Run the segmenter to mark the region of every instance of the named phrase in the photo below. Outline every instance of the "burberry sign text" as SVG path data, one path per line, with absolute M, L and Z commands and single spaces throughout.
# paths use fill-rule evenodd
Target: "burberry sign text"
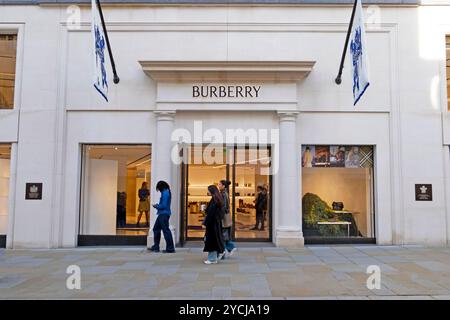
M 192 97 L 195 98 L 258 98 L 260 92 L 261 86 L 249 85 L 193 85 L 192 88 Z

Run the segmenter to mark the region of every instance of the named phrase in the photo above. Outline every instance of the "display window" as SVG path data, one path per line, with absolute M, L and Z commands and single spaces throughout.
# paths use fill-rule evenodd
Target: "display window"
M 4 236 L 7 234 L 8 222 L 9 200 L 10 169 L 11 149 L 11 144 L 0 144 L 0 235 Z
M 151 176 L 151 146 L 147 145 L 83 145 L 82 180 L 80 223 L 80 235 L 148 235 L 149 223 Z
M 447 35 L 446 38 L 446 69 L 447 89 L 447 95 L 448 109 L 450 112 L 450 35 Z
M 309 237 L 326 237 L 347 239 L 362 238 L 375 238 L 373 194 L 374 146 L 303 145 L 302 150 L 302 213 L 303 231 L 305 239 Z

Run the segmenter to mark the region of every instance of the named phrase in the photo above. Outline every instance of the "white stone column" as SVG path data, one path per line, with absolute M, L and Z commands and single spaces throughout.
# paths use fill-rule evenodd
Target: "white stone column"
M 296 121 L 298 112 L 278 112 L 279 118 L 279 151 L 278 160 L 279 158 L 278 181 L 279 211 L 275 213 L 278 217 L 277 222 L 275 242 L 277 246 L 284 247 L 300 247 L 304 245 L 300 207 L 301 196 L 300 195 L 300 185 L 301 181 L 300 174 L 300 163 L 298 153 L 300 149 L 297 145 L 296 138 Z
M 174 123 L 175 111 L 155 111 L 156 119 L 156 139 L 152 149 L 152 173 L 151 175 L 153 180 L 151 183 L 151 204 L 155 203 L 159 201 L 160 193 L 155 191 L 155 188 L 158 181 L 163 180 L 167 182 L 173 191 L 172 176 L 172 171 L 173 163 L 171 157 L 171 153 L 173 145 L 171 139 Z M 156 210 L 151 206 L 150 219 L 150 227 L 147 240 L 147 247 L 150 248 L 153 244 L 153 233 L 152 229 L 156 219 Z M 173 209 L 173 203 L 177 200 L 176 196 L 172 191 L 172 207 L 172 216 L 170 220 L 170 228 L 172 232 L 174 243 L 176 242 L 174 222 L 175 224 L 175 219 Z M 166 246 L 163 234 L 162 233 L 160 246 L 163 251 Z

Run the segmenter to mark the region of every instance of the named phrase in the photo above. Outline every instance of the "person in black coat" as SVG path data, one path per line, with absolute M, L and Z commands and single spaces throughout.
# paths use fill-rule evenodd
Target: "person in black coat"
M 261 185 L 257 187 L 257 191 L 258 191 L 256 200 L 255 204 L 256 214 L 256 221 L 255 226 L 251 229 L 249 230 L 264 230 L 265 211 L 267 210 L 267 190 Z M 259 228 L 260 223 L 261 227 Z
M 206 228 L 205 235 L 205 239 L 204 252 L 208 252 L 208 259 L 203 262 L 206 264 L 215 264 L 221 259 L 224 253 L 225 247 L 222 232 L 222 221 L 224 214 L 224 207 L 223 198 L 216 186 L 210 185 L 208 188 L 208 195 L 211 195 L 211 198 L 206 209 L 206 216 L 203 223 Z

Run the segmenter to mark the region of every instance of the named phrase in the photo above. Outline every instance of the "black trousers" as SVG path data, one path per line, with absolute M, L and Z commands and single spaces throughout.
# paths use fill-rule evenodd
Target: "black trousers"
M 261 222 L 261 226 L 260 229 L 264 229 L 264 222 L 265 218 L 264 211 L 262 210 L 257 210 L 256 213 L 256 221 L 255 228 L 259 228 L 258 227 Z

